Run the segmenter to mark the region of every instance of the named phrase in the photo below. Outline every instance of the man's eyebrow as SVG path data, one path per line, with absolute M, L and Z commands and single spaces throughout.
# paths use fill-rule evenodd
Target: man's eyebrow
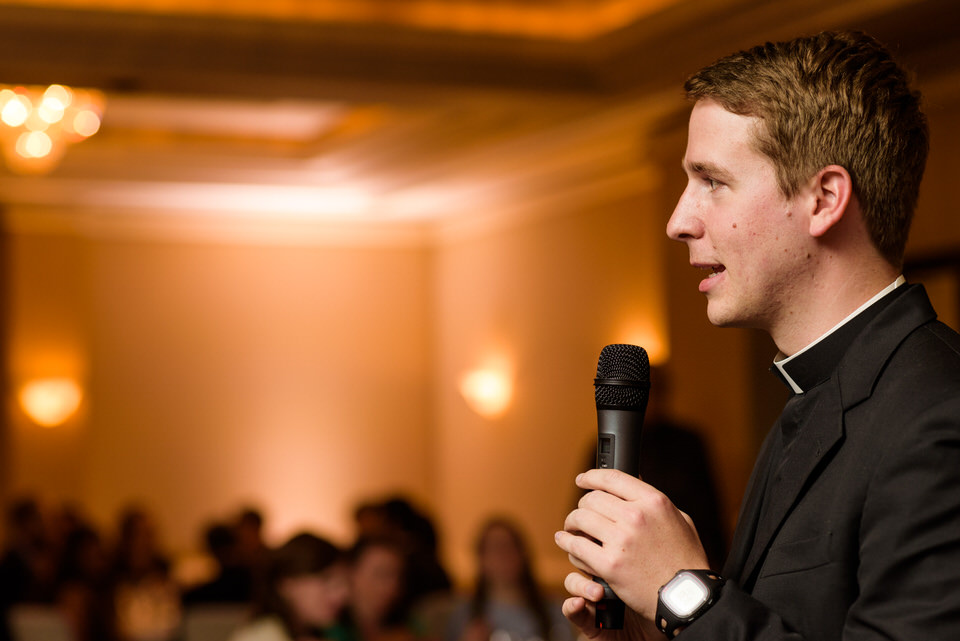
M 683 162 L 684 169 L 688 169 L 692 173 L 709 176 L 724 182 L 727 182 L 733 179 L 732 174 L 718 165 L 708 162 L 693 162 L 688 165 Z

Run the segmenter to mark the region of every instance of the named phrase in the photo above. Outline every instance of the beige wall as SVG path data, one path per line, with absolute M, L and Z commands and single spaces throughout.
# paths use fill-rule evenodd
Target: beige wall
M 641 193 L 630 200 L 610 203 L 588 213 L 561 215 L 520 224 L 507 231 L 444 245 L 437 249 L 436 271 L 437 344 L 436 348 L 439 485 L 437 499 L 451 545 L 450 561 L 459 575 L 469 572 L 471 539 L 483 519 L 494 513 L 504 513 L 520 521 L 531 535 L 545 572 L 556 577 L 568 568 L 565 556 L 552 544 L 552 537 L 579 496 L 572 480 L 585 467 L 596 438 L 596 417 L 592 383 L 600 351 L 605 344 L 632 341 L 647 346 L 666 339 L 662 284 L 658 274 L 662 248 L 660 222 Z M 500 358 L 515 382 L 515 401 L 501 418 L 487 420 L 471 412 L 455 387 L 462 374 Z
M 427 367 L 430 331 L 427 252 L 421 249 L 282 247 L 103 240 L 33 234 L 14 236 L 11 243 L 13 380 L 44 374 L 80 374 L 89 394 L 84 412 L 61 429 L 32 427 L 19 411 L 13 410 L 13 491 L 39 490 L 47 499 L 77 499 L 106 525 L 128 501 L 142 501 L 157 513 L 169 545 L 180 550 L 194 546 L 205 519 L 229 515 L 244 502 L 264 507 L 274 538 L 308 525 L 344 540 L 353 533 L 348 519 L 354 502 L 393 488 L 426 500 L 430 469 L 423 445 L 429 438 Z

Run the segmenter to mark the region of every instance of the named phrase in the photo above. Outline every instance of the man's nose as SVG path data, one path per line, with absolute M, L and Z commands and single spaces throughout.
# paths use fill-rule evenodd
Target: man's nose
M 686 189 L 679 199 L 667 224 L 666 231 L 669 238 L 682 242 L 701 237 L 703 233 L 703 225 L 696 208 L 690 201 Z

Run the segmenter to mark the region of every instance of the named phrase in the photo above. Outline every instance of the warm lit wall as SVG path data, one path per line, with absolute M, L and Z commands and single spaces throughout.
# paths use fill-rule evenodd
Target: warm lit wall
M 91 347 L 88 322 L 91 303 L 86 268 L 86 244 L 71 235 L 48 236 L 11 235 L 7 243 L 7 328 L 9 336 L 7 350 L 10 363 L 9 379 L 14 388 L 8 391 L 9 429 L 6 440 L 10 449 L 5 455 L 8 487 L 7 494 L 23 489 L 38 491 L 55 498 L 79 499 L 82 495 L 83 449 L 89 430 L 86 426 L 89 418 L 88 406 L 84 405 L 77 416 L 59 429 L 42 429 L 29 422 L 16 404 L 15 394 L 24 381 L 61 375 L 85 382 L 90 377 Z
M 51 373 L 80 375 L 89 393 L 84 413 L 59 430 L 32 427 L 19 412 L 13 412 L 12 491 L 37 491 L 48 500 L 76 499 L 102 524 L 111 525 L 117 510 L 130 501 L 142 501 L 158 515 L 167 543 L 176 551 L 194 547 L 206 519 L 231 515 L 243 503 L 263 507 L 273 540 L 305 524 L 345 541 L 352 533 L 350 514 L 354 502 L 392 490 L 403 491 L 422 501 L 428 494 L 429 467 L 423 444 L 429 440 L 427 365 L 430 338 L 428 253 L 418 248 L 347 248 L 205 244 L 96 239 L 46 234 L 16 234 L 11 241 L 13 379 Z
M 960 144 L 960 81 L 956 77 L 947 77 L 922 88 L 930 127 L 931 147 L 918 207 L 907 249 L 908 258 L 921 261 L 932 256 L 951 254 L 956 257 L 960 250 L 960 225 L 957 220 L 956 193 L 956 177 L 959 163 L 957 151 Z M 960 329 L 960 283 L 958 277 L 960 266 L 954 265 L 953 269 L 919 273 L 915 276 L 923 279 L 941 320 L 956 329 Z
M 522 223 L 474 238 L 444 243 L 436 251 L 436 401 L 438 425 L 438 508 L 443 517 L 451 565 L 458 575 L 470 577 L 472 538 L 483 519 L 494 513 L 508 514 L 526 527 L 546 575 L 559 578 L 568 568 L 566 558 L 553 544 L 553 535 L 579 496 L 573 482 L 575 473 L 584 469 L 597 435 L 593 385 L 598 355 L 605 344 L 632 341 L 655 349 L 656 339 L 666 339 L 662 284 L 658 276 L 664 237 L 658 217 L 641 195 L 574 215 L 559 215 Z M 470 411 L 455 385 L 465 372 L 499 363 L 515 381 L 514 402 L 502 416 L 487 420 Z
M 960 79 L 955 75 L 921 87 L 924 95 L 924 103 L 929 122 L 931 146 L 917 211 L 911 231 L 907 255 L 920 255 L 960 246 L 960 230 L 956 202 L 957 173 L 960 162 L 957 151 L 960 147 Z

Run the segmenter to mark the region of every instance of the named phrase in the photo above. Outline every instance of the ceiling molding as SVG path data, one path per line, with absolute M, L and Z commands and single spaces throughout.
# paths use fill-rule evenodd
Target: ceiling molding
M 4 37 L 0 43 L 0 77 L 9 82 L 38 83 L 60 82 L 117 91 L 260 97 L 343 98 L 350 89 L 376 95 L 442 88 L 594 94 L 637 93 L 677 86 L 690 71 L 720 55 L 759 42 L 827 28 L 864 28 L 891 43 L 907 58 L 918 57 L 929 70 L 948 63 L 928 53 L 945 41 L 957 41 L 960 4 L 949 0 L 684 0 L 668 4 L 620 29 L 581 42 L 436 31 L 376 23 L 336 24 L 303 20 L 278 20 L 200 15 L 166 15 L 145 12 L 91 11 L 0 4 L 0 24 L 4 24 Z
M 6 0 L 5 4 L 38 8 L 180 16 L 201 16 L 215 18 L 343 24 L 374 24 L 428 31 L 491 35 L 549 40 L 583 40 L 597 37 L 637 21 L 679 1 L 674 0 L 501 0 L 494 2 L 487 0 L 286 0 L 282 2 L 264 2 L 260 0 L 123 0 Z

